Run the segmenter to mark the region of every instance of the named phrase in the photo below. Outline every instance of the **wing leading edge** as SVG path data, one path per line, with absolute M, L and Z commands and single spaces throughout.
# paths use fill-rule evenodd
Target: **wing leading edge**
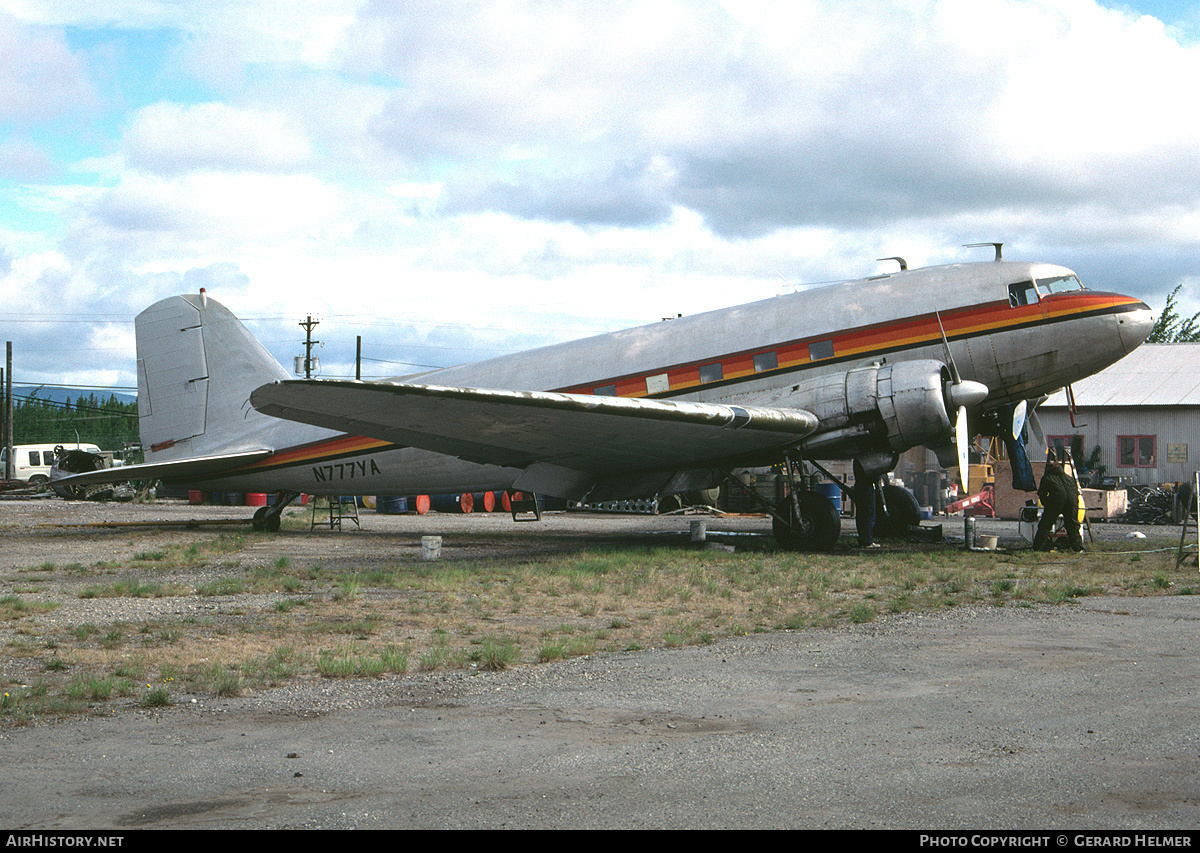
M 818 418 L 803 410 L 608 397 L 562 393 L 465 388 L 399 383 L 291 380 L 261 386 L 251 394 L 251 404 L 264 414 L 436 452 L 476 463 L 524 469 L 529 479 L 514 486 L 575 498 L 599 482 L 646 472 L 664 472 L 713 467 L 791 446 L 817 429 Z

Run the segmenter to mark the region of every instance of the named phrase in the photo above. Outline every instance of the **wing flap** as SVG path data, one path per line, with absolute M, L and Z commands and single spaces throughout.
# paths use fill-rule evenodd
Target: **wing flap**
M 261 386 L 250 397 L 255 408 L 269 415 L 446 454 L 474 462 L 524 468 L 541 462 L 601 477 L 623 472 L 677 469 L 741 457 L 794 444 L 817 428 L 817 416 L 802 410 L 594 396 L 560 393 L 450 387 L 402 383 L 292 380 Z

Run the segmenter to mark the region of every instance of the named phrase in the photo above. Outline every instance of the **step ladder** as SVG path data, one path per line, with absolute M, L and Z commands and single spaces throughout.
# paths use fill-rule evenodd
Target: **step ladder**
M 1186 549 L 1189 544 L 1195 544 L 1200 549 L 1200 527 L 1197 520 L 1193 518 L 1192 510 L 1196 507 L 1197 498 L 1200 494 L 1200 472 L 1193 474 L 1192 491 L 1187 506 L 1183 508 L 1183 517 L 1180 542 L 1177 553 L 1175 568 L 1178 569 L 1188 556 Z M 1197 550 L 1197 564 L 1200 569 L 1200 551 Z M 1188 536 L 1191 530 L 1193 543 L 1188 543 Z
M 329 513 L 328 520 L 318 518 L 318 500 L 313 500 L 310 533 L 318 526 L 323 527 L 327 526 L 332 530 L 342 530 L 342 519 L 348 519 L 353 521 L 356 527 L 361 527 L 359 519 L 357 502 L 355 497 L 327 496 Z

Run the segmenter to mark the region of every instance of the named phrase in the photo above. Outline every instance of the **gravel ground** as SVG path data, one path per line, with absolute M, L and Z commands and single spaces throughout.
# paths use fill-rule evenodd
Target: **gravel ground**
M 0 825 L 16 829 L 267 828 L 723 828 L 1096 829 L 1179 830 L 1200 824 L 1200 732 L 1196 728 L 1200 603 L 1193 595 L 1155 598 L 1088 598 L 1071 607 L 961 607 L 945 613 L 886 617 L 868 625 L 752 636 L 696 648 L 601 655 L 497 673 L 442 673 L 302 683 L 234 698 L 207 696 L 163 711 L 131 710 L 108 718 L 81 719 L 0 733 Z M 689 518 L 549 516 L 541 525 L 515 525 L 505 516 L 365 516 L 362 531 L 289 532 L 280 537 L 294 560 L 418 560 L 421 534 L 444 534 L 446 559 L 486 553 L 535 554 L 569 551 L 589 542 L 686 537 Z M 219 523 L 246 517 L 246 508 L 80 504 L 48 501 L 0 501 L 0 564 L 8 587 L 17 568 L 126 559 L 151 547 L 219 536 L 228 526 L 183 527 L 192 516 Z M 260 602 L 72 598 L 67 589 L 57 619 L 102 622 L 129 606 L 144 620 L 147 607 L 242 607 Z M 708 522 L 742 543 L 770 528 L 763 519 L 739 518 Z M 1177 545 L 1180 528 L 1144 528 L 1145 547 Z M 1021 543 L 1013 524 L 979 522 L 1011 548 Z M 1121 525 L 1097 525 L 1098 536 L 1115 541 L 1134 531 Z M 81 526 L 148 519 L 163 523 L 154 527 Z M 251 548 L 239 558 L 270 560 L 279 550 Z M 949 520 L 945 532 L 961 535 L 961 521 Z

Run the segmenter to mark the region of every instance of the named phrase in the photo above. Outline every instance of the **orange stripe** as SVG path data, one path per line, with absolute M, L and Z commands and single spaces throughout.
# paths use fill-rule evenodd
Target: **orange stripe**
M 598 387 L 615 384 L 617 396 L 638 397 L 647 396 L 646 377 L 667 372 L 670 390 L 675 391 L 700 386 L 699 369 L 701 364 L 721 363 L 724 380 L 753 375 L 753 356 L 775 351 L 779 369 L 793 368 L 813 363 L 808 349 L 811 342 L 832 341 L 835 358 L 851 357 L 861 353 L 939 343 L 943 328 L 948 338 L 991 333 L 1033 321 L 1059 319 L 1101 308 L 1137 304 L 1139 300 L 1114 294 L 1085 291 L 1044 296 L 1038 304 L 1013 307 L 1005 300 L 945 311 L 939 315 L 933 314 L 874 324 L 838 333 L 791 341 L 750 351 L 744 351 L 694 363 L 668 367 L 562 390 L 574 393 L 590 394 Z

